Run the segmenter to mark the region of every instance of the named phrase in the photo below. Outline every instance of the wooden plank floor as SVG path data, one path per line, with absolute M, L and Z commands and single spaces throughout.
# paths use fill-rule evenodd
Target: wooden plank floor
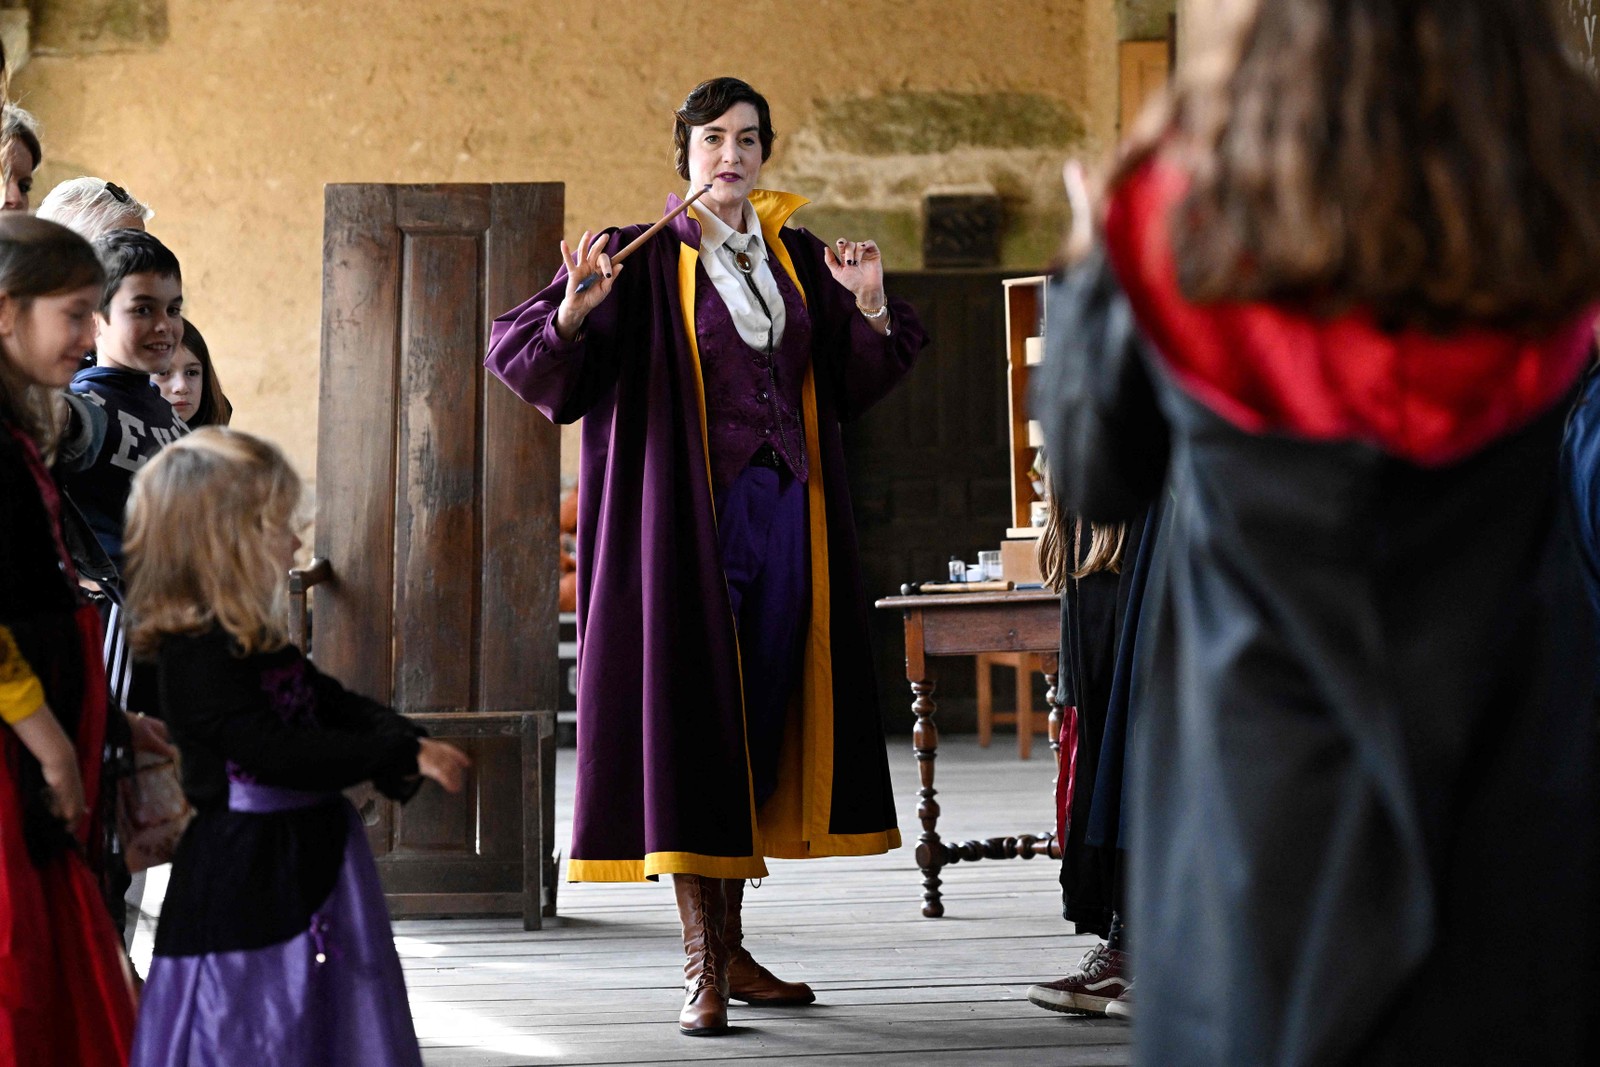
M 1120 1021 L 1069 1017 L 1040 1010 L 1026 1001 L 1027 985 L 1067 972 L 1095 939 L 1072 935 L 1060 916 L 1056 864 L 1049 860 L 982 862 L 945 871 L 946 917 L 937 920 L 920 917 L 921 876 L 914 866 L 916 771 L 908 740 L 895 738 L 890 748 L 905 847 L 882 857 L 772 863 L 772 877 L 746 895 L 747 944 L 779 976 L 808 981 L 818 990 L 819 1004 L 799 1009 L 732 1007 L 733 1035 L 717 1039 L 689 1039 L 675 1032 L 681 993 L 681 932 L 669 885 L 562 884 L 558 917 L 541 932 L 525 933 L 516 921 L 404 921 L 394 925 L 428 1067 L 507 1067 L 511 1065 L 666 1064 L 690 1060 L 758 1060 L 773 1064 L 1066 1067 L 1129 1064 L 1129 1028 Z M 1027 764 L 1016 760 L 1014 738 L 1003 734 L 985 751 L 967 736 L 946 739 L 937 763 L 942 835 L 965 839 L 1040 829 L 1048 824 L 1052 760 L 1042 744 Z M 570 823 L 573 752 L 561 752 L 558 841 L 565 847 Z

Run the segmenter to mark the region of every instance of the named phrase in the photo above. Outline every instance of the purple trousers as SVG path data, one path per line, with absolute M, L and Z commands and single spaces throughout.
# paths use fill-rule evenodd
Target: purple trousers
M 809 570 L 806 489 L 787 469 L 780 471 L 754 465 L 746 467 L 719 499 L 717 518 L 720 549 L 739 641 L 749 756 L 756 804 L 761 807 L 776 791 L 778 766 L 789 704 L 799 682 L 803 648 L 802 638 L 809 619 Z

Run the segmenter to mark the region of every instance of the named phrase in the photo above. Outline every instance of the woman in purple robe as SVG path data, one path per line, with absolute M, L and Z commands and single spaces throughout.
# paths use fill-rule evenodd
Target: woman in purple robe
M 776 980 L 741 944 L 744 880 L 767 875 L 764 859 L 878 854 L 900 844 L 874 684 L 839 426 L 888 393 L 928 341 L 910 305 L 885 296 L 881 253 L 872 241 L 824 243 L 784 224 L 805 199 L 755 187 L 774 140 L 767 100 L 741 80 L 718 77 L 695 87 L 675 116 L 676 171 L 704 196 L 621 265 L 610 258 L 647 228 L 635 225 L 562 244 L 563 266 L 547 289 L 495 321 L 486 366 L 516 393 L 559 424 L 583 418 L 578 535 L 578 782 L 569 878 L 580 881 L 632 881 L 672 874 L 684 928 L 686 996 L 679 1029 L 694 1036 L 726 1032 L 728 999 L 765 1005 L 811 1003 L 809 986 Z

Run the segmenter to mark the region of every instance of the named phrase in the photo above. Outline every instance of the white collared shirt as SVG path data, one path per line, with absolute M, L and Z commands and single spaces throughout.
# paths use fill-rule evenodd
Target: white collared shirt
M 726 307 L 741 338 L 757 351 L 767 351 L 769 318 L 753 294 L 744 274 L 734 264 L 734 249 L 748 237 L 746 252 L 756 264 L 750 276 L 771 312 L 771 343 L 774 351 L 781 346 L 786 320 L 783 298 L 775 282 L 757 216 L 751 203 L 747 199 L 744 204 L 744 235 L 736 232 L 708 209 L 702 212 L 697 204 L 690 207 L 701 224 L 701 248 L 700 261 Z

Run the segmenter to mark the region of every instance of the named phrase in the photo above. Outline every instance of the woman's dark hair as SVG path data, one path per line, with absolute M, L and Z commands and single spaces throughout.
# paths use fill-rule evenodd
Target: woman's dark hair
M 1540 332 L 1569 320 L 1600 297 L 1600 91 L 1568 57 L 1548 0 L 1233 0 L 1219 10 L 1217 43 L 1187 56 L 1166 112 L 1142 123 L 1112 185 L 1157 154 L 1183 171 L 1188 187 L 1171 218 L 1171 237 L 1181 289 L 1194 301 L 1246 300 L 1297 303 L 1323 315 L 1364 306 L 1383 324 L 1446 331 L 1470 322 Z
M 763 162 L 770 158 L 774 137 L 767 99 L 739 78 L 719 77 L 701 83 L 692 90 L 674 116 L 675 167 L 681 178 L 689 180 L 688 144 L 690 128 L 707 125 L 738 103 L 749 103 L 756 108 Z
M 201 364 L 203 377 L 201 396 L 194 415 L 187 423 L 190 430 L 209 425 L 227 426 L 231 420 L 232 408 L 223 391 L 214 368 L 209 348 L 203 336 L 190 320 L 183 318 L 184 332 L 181 346 L 194 354 Z
M 15 139 L 21 142 L 29 152 L 34 169 L 38 168 L 43 159 L 42 147 L 32 115 L 16 105 L 6 104 L 3 109 L 4 119 L 3 136 L 5 140 Z
M 15 300 L 24 311 L 33 299 L 103 284 L 104 270 L 92 247 L 79 235 L 64 226 L 17 212 L 0 214 L 0 292 Z M 25 430 L 48 456 L 54 444 L 55 429 L 47 390 L 27 382 L 11 365 L 9 359 L 0 353 L 0 415 Z

